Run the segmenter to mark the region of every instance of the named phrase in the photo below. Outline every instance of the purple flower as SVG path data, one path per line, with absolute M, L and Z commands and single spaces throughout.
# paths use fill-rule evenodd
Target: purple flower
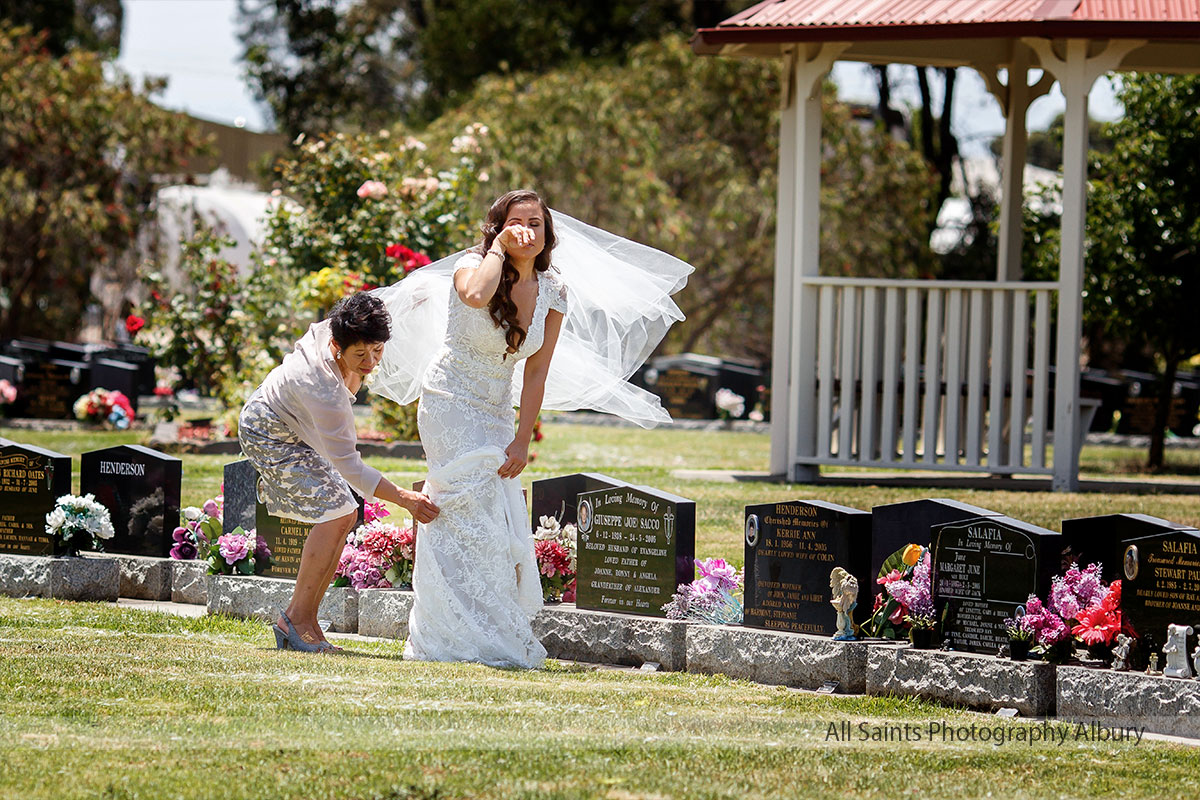
M 1082 609 L 1078 600 L 1063 578 L 1055 578 L 1052 583 L 1049 606 L 1063 619 L 1075 619 Z
M 249 556 L 249 549 L 247 537 L 239 534 L 227 534 L 218 537 L 218 549 L 220 554 L 225 560 L 228 565 L 233 565 Z
M 889 595 L 907 609 L 909 615 L 916 617 L 933 617 L 934 613 L 931 590 L 931 559 L 927 550 L 913 570 L 911 580 L 898 580 L 888 583 L 886 588 Z
M 202 508 L 203 513 L 210 517 L 216 518 L 220 516 L 221 511 L 217 503 L 212 499 L 205 502 Z
M 256 544 L 255 545 L 254 556 L 257 561 L 265 558 L 270 558 L 272 554 L 264 538 L 262 537 L 255 537 Z
M 188 530 L 182 527 L 176 527 L 172 535 L 175 542 L 170 551 L 171 558 L 179 560 L 190 560 L 196 558 L 198 551 L 193 539 Z

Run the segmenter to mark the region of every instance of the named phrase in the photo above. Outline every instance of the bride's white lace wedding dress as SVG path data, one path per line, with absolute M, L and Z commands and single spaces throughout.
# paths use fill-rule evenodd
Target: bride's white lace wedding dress
M 530 620 L 542 606 L 542 593 L 519 479 L 501 479 L 496 472 L 506 458 L 504 450 L 514 440 L 514 371 L 542 346 L 548 310 L 567 311 L 567 291 L 552 271 L 537 273 L 539 282 L 532 322 L 518 352 L 506 355 L 505 331 L 494 324 L 487 308 L 471 308 L 451 290 L 445 343 L 425 373 L 418 410 L 418 427 L 430 469 L 424 490 L 441 509 L 437 519 L 419 529 L 413 582 L 416 598 L 410 617 L 405 658 L 436 661 L 473 661 L 498 666 L 538 667 L 547 653 L 533 635 Z M 467 253 L 454 267 L 478 267 L 481 256 Z
M 590 409 L 620 416 L 647 428 L 671 420 L 656 396 L 628 382 L 675 322 L 684 318 L 671 296 L 684 287 L 692 267 L 674 257 L 552 211 L 557 238 L 552 269 L 540 274 L 533 318 L 521 349 L 505 358 L 506 340 L 486 310 L 465 306 L 452 286 L 455 270 L 481 262 L 479 254 L 456 254 L 421 268 L 398 283 L 375 291 L 391 314 L 392 334 L 370 389 L 402 405 L 420 398 L 417 424 L 430 467 L 425 490 L 442 509 L 438 519 L 418 532 L 414 582 L 416 601 L 410 617 L 406 657 L 427 660 L 457 660 L 526 667 L 541 665 L 546 651 L 532 635 L 530 620 L 543 604 L 527 514 L 517 479 L 501 480 L 496 473 L 515 434 L 514 404 L 519 398 L 524 359 L 542 347 L 547 312 L 555 308 L 565 317 L 546 381 L 543 410 Z

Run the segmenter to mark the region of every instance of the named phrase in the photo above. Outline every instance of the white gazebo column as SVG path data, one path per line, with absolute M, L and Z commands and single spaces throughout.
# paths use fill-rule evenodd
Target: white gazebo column
M 1082 331 L 1083 251 L 1086 204 L 1088 129 L 1088 97 L 1091 87 L 1099 76 L 1118 67 L 1124 56 L 1145 42 L 1128 40 L 1109 42 L 1096 54 L 1089 56 L 1089 39 L 1070 39 L 1065 42 L 1065 55 L 1060 57 L 1047 39 L 1025 39 L 1026 43 L 1037 53 L 1044 69 L 1054 73 L 1060 83 L 1066 102 L 1064 121 L 1062 216 L 1059 279 L 1054 425 L 1053 490 L 1075 492 L 1078 488 L 1078 467 L 1081 421 L 1079 412 L 1080 342 Z
M 797 465 L 797 456 L 815 454 L 816 420 L 815 385 L 816 339 L 816 297 L 796 278 L 819 275 L 819 201 L 821 154 L 821 92 L 823 79 L 847 44 L 804 45 L 788 55 L 781 114 L 773 341 L 771 473 L 785 475 L 789 481 L 811 481 L 817 477 L 818 467 Z
M 1027 84 L 1030 61 L 1028 48 L 1015 42 L 1012 61 L 1007 67 L 1007 83 L 1000 83 L 997 68 L 976 67 L 987 83 L 989 90 L 1001 105 L 1007 120 L 1002 144 L 1001 181 L 1001 198 L 998 245 L 997 282 L 1022 280 L 1021 261 L 1022 236 L 1023 176 L 1027 152 L 1027 131 L 1026 118 L 1029 106 L 1036 99 L 1047 93 L 1053 84 L 1053 79 L 1044 71 L 1039 81 L 1033 87 Z

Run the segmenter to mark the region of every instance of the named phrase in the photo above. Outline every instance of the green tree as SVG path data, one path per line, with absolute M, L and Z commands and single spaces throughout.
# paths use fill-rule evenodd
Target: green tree
M 620 234 L 678 255 L 698 268 L 679 300 L 689 320 L 673 329 L 668 347 L 766 359 L 770 354 L 776 192 L 777 188 L 779 71 L 776 66 L 758 61 L 696 58 L 680 35 L 634 47 L 625 62 L 560 68 L 537 77 L 520 74 L 481 79 L 469 100 L 428 127 L 425 138 L 431 148 L 442 147 L 467 124 L 481 120 L 492 129 L 480 161 L 489 178 L 475 200 L 479 218 L 492 198 L 517 185 L 534 187 L 556 208 Z M 821 257 L 827 273 L 899 277 L 926 274 L 933 267 L 923 226 L 934 187 L 921 155 L 870 126 L 855 122 L 827 86 L 824 122 L 825 158 L 823 163 Z
M 44 34 L 44 46 L 55 56 L 62 56 L 72 49 L 83 49 L 101 53 L 112 58 L 120 52 L 123 17 L 122 0 L 0 0 L 0 21 L 6 21 L 13 27 L 29 27 L 35 33 Z
M 1147 466 L 1155 470 L 1163 465 L 1163 444 L 1171 401 L 1171 390 L 1180 363 L 1200 351 L 1200 327 L 1190 321 L 1200 303 L 1200 75 L 1124 75 L 1118 97 L 1124 105 L 1124 117 L 1105 127 L 1111 151 L 1092 154 L 1086 227 L 1084 325 L 1151 352 L 1161 381 Z M 1032 277 L 1052 277 L 1057 274 L 1058 251 L 1057 216 L 1048 203 L 1039 211 L 1027 208 L 1026 271 Z
M 163 84 L 149 82 L 138 88 L 125 76 L 107 81 L 101 56 L 77 49 L 58 59 L 44 49 L 44 36 L 26 36 L 22 30 L 0 26 L 0 336 L 29 335 L 68 337 L 76 331 L 91 295 L 90 282 L 93 272 L 113 262 L 133 241 L 155 195 L 157 176 L 179 172 L 186 158 L 201 148 L 199 136 L 185 116 L 157 108 L 148 97 Z
M 319 134 L 350 125 L 377 127 L 400 116 L 412 83 L 412 67 L 406 56 L 394 47 L 403 23 L 402 0 L 354 0 L 348 4 L 328 0 L 238 0 L 241 39 L 248 83 L 258 100 L 269 108 L 280 131 L 293 138 L 302 133 Z

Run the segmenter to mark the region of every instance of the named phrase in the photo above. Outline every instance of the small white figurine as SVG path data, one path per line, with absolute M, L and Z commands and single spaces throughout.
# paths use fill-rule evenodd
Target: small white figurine
M 1129 654 L 1133 640 L 1132 637 L 1125 634 L 1118 634 L 1117 639 L 1117 643 L 1113 648 L 1113 656 L 1112 669 L 1118 671 L 1124 671 L 1128 669 Z
M 833 636 L 833 640 L 855 640 L 852 613 L 857 604 L 857 597 L 859 588 L 857 579 L 841 567 L 836 567 L 831 571 L 830 586 L 832 593 L 831 605 L 838 611 L 837 622 L 837 633 Z
M 1197 674 L 1197 678 L 1200 679 L 1200 643 L 1192 653 L 1193 664 Z
M 1194 630 L 1191 626 L 1168 624 L 1167 642 L 1163 649 L 1167 662 L 1162 674 L 1168 677 L 1183 678 L 1192 678 L 1192 672 L 1187 660 L 1186 639 Z

